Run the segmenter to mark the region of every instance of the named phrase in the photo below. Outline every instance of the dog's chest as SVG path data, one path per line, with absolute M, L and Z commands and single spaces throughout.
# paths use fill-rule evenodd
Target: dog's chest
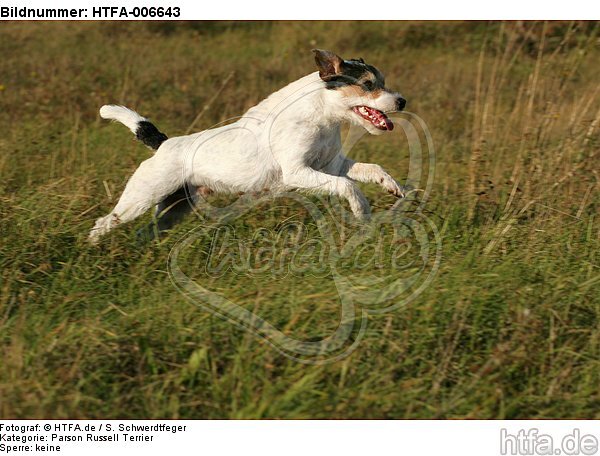
M 319 169 L 327 165 L 337 154 L 341 148 L 341 141 L 339 128 L 332 129 L 324 129 L 319 131 L 314 137 L 310 148 L 306 157 L 306 162 L 312 169 Z

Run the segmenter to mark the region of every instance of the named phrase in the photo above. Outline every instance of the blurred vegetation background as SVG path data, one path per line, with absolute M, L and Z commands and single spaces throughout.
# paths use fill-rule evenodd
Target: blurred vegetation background
M 577 22 L 357 22 L 4 22 L 0 31 L 0 304 L 0 418 L 600 418 L 600 281 L 599 184 L 600 61 L 597 23 Z M 108 103 L 124 104 L 151 118 L 170 136 L 201 130 L 240 114 L 278 88 L 314 70 L 313 47 L 333 50 L 347 58 L 360 57 L 384 71 L 388 85 L 408 98 L 407 108 L 427 121 L 436 147 L 436 179 L 427 208 L 443 238 L 443 258 L 438 276 L 418 299 L 399 312 L 369 317 L 368 332 L 356 351 L 340 362 L 312 367 L 287 359 L 264 342 L 187 302 L 170 283 L 166 270 L 168 253 L 178 238 L 199 222 L 194 216 L 163 240 L 139 247 L 134 231 L 149 221 L 150 215 L 115 231 L 95 249 L 85 242 L 94 220 L 112 207 L 132 172 L 149 154 L 124 127 L 99 120 L 98 107 Z M 206 280 L 209 285 L 274 322 L 299 339 L 328 332 L 339 314 L 339 299 L 330 278 L 289 277 L 259 280 L 234 274 Z M 406 141 L 400 134 L 366 139 L 353 150 L 353 158 L 379 163 L 401 180 L 409 165 Z M 294 205 L 266 212 L 257 209 L 233 223 L 238 228 L 273 226 L 288 215 L 310 223 L 307 212 Z M 376 211 L 392 206 L 394 200 L 374 186 L 363 186 Z

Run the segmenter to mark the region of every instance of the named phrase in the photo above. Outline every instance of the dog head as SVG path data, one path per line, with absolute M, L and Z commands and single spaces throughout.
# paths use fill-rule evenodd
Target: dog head
M 334 106 L 334 111 L 337 117 L 362 127 L 372 134 L 381 134 L 386 131 L 391 131 L 394 126 L 391 120 L 387 117 L 386 113 L 403 110 L 407 101 L 398 93 L 391 91 L 385 87 L 385 80 L 383 74 L 375 67 L 365 63 L 363 59 L 356 59 L 344 60 L 333 52 L 316 49 L 313 50 L 320 77 L 325 83 L 329 100 Z

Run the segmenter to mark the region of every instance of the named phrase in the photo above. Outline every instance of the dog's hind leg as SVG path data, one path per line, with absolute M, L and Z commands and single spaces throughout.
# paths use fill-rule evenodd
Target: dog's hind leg
M 134 219 L 175 191 L 181 186 L 181 178 L 176 169 L 169 169 L 162 160 L 158 160 L 156 155 L 141 164 L 128 182 L 122 195 L 114 209 L 107 215 L 98 219 L 89 236 L 90 242 L 96 243 L 101 236 L 107 233 L 116 226 Z
M 191 212 L 197 201 L 197 188 L 190 185 L 184 185 L 173 193 L 169 195 L 156 205 L 156 220 L 154 220 L 145 227 L 138 230 L 137 235 L 139 240 L 151 240 L 158 236 L 163 232 L 169 230 L 183 219 L 185 215 Z

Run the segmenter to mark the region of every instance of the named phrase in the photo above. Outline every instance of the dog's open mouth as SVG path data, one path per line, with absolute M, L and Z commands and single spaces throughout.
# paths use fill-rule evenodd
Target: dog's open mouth
M 390 119 L 382 112 L 378 110 L 364 106 L 356 106 L 352 108 L 354 112 L 372 124 L 377 128 L 381 130 L 385 130 L 390 131 L 394 129 L 394 125 Z

